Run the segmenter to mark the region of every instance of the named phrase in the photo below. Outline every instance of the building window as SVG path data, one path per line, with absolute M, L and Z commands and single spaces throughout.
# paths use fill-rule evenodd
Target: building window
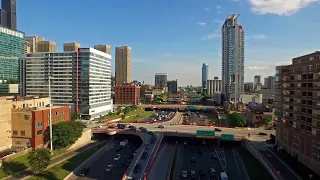
M 44 102 L 42 102 L 42 106 L 44 106 Z
M 65 119 L 64 115 L 62 118 L 61 116 L 61 121 L 64 121 Z
M 63 115 L 65 113 L 63 109 L 62 112 Z
M 17 130 L 13 130 L 13 135 L 18 135 L 18 131 Z
M 42 122 L 38 122 L 40 123 L 37 123 L 37 127 L 42 127 Z
M 57 110 L 55 113 L 55 115 L 58 115 L 59 114 Z
M 38 130 L 37 133 L 37 135 L 41 135 L 42 134 L 42 130 Z
M 21 136 L 25 136 L 25 131 L 20 131 Z
M 24 115 L 24 120 L 29 120 L 29 115 Z

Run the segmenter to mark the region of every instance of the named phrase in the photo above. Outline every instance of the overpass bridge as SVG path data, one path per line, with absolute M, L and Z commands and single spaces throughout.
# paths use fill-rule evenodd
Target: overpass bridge
M 143 105 L 138 105 L 138 107 L 145 108 L 156 108 L 163 109 L 176 108 L 185 109 L 192 106 L 193 107 L 194 107 L 200 110 L 203 109 L 216 109 L 220 108 L 217 106 L 213 106 L 197 105 L 191 105 L 175 104 L 141 104 Z

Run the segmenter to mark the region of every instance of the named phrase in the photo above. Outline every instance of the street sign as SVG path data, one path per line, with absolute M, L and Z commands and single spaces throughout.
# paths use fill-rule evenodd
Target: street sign
M 196 132 L 196 136 L 205 137 L 214 137 L 215 135 L 215 131 L 201 130 L 197 130 Z
M 228 140 L 234 140 L 234 134 L 221 134 L 221 139 Z

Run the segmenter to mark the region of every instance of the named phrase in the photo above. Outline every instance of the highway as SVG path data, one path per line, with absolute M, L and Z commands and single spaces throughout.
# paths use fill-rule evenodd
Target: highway
M 164 144 L 160 151 L 159 151 L 155 160 L 148 176 L 148 179 L 153 180 L 165 180 L 167 176 L 168 171 L 170 171 L 171 170 L 165 167 L 169 167 L 171 162 L 171 159 L 173 155 L 175 147 L 175 144 Z
M 208 109 L 215 109 L 218 107 L 216 106 L 197 105 L 191 105 L 175 104 L 141 104 L 143 105 L 138 105 L 138 107 L 145 108 L 155 108 L 153 107 L 158 108 L 181 108 L 183 109 L 187 107 L 188 106 L 194 106 L 200 109 L 203 109 L 201 108 L 206 107 Z
M 149 148 L 147 151 L 146 147 L 146 143 L 142 145 L 143 151 L 137 155 L 137 158 L 135 162 L 133 162 L 131 167 L 127 173 L 127 179 L 133 179 L 131 178 L 139 179 L 143 179 L 144 173 L 146 171 L 148 163 L 150 160 L 152 153 L 155 149 L 155 146 L 161 135 L 157 133 L 154 133 L 154 136 L 156 136 L 156 142 L 153 144 L 149 144 Z M 148 143 L 152 137 L 152 135 L 151 135 L 146 132 L 141 132 L 143 138 L 144 138 L 143 142 Z M 141 166 L 141 170 L 137 173 L 133 172 L 134 168 L 137 164 L 140 164 Z M 143 152 L 148 152 L 148 156 L 147 159 L 141 159 L 141 156 Z
M 109 143 L 104 147 L 103 148 L 105 149 L 97 159 L 93 159 L 93 161 L 92 162 L 88 162 L 83 168 L 78 171 L 80 172 L 76 172 L 77 175 L 75 175 L 69 178 L 69 180 L 76 180 L 74 179 L 81 180 L 106 179 L 107 176 L 109 180 L 117 180 L 121 179 L 131 161 L 131 159 L 130 158 L 126 158 L 126 156 L 132 155 L 135 150 L 138 149 L 139 146 L 137 139 L 132 138 L 128 137 L 129 141 L 127 147 L 123 147 L 118 153 L 114 148 L 114 150 L 110 150 L 111 146 L 115 146 L 115 148 L 120 147 L 119 142 L 124 139 L 123 137 L 121 138 L 116 138 Z M 84 167 L 89 167 L 90 169 L 86 175 L 85 177 L 81 177 L 77 176 L 79 174 Z M 114 169 L 110 172 L 106 172 L 106 168 L 109 164 L 113 165 Z M 117 161 L 113 160 L 116 155 L 117 154 L 121 154 L 121 159 Z M 125 167 L 119 168 L 116 166 L 121 162 L 123 162 L 124 166 Z M 139 137 L 134 137 L 137 138 Z

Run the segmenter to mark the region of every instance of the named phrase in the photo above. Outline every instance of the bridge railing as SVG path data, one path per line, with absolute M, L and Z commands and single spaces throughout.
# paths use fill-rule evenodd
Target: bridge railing
M 148 162 L 146 171 L 145 174 L 146 172 L 146 177 L 148 177 L 150 171 L 156 156 L 160 148 L 160 147 L 163 137 L 162 133 L 160 136 L 161 136 L 159 140 L 158 140 L 156 145 L 156 149 L 152 152 L 150 161 Z

